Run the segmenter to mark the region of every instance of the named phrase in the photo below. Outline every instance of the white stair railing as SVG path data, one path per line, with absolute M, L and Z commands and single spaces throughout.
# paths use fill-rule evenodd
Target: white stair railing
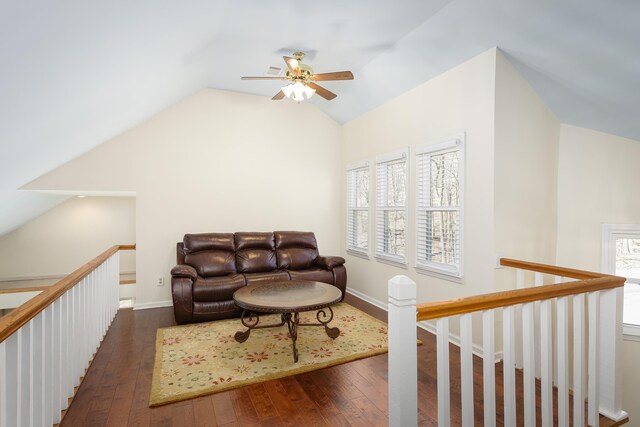
M 50 426 L 61 421 L 61 412 L 68 407 L 68 403 L 91 361 L 118 310 L 119 262 L 119 246 L 114 246 L 87 264 L 0 319 L 0 427 Z
M 461 418 L 463 426 L 474 426 L 473 363 L 473 312 L 481 315 L 482 322 L 474 326 L 482 328 L 483 384 L 483 404 L 475 407 L 483 407 L 484 426 L 496 426 L 495 335 L 495 318 L 501 314 L 503 346 L 503 383 L 498 385 L 504 392 L 504 425 L 516 425 L 516 419 L 524 420 L 524 426 L 535 426 L 537 421 L 543 425 L 553 425 L 554 409 L 553 391 L 556 386 L 558 395 L 558 426 L 569 426 L 569 410 L 573 410 L 573 426 L 598 426 L 602 415 L 614 421 L 623 421 L 629 417 L 621 406 L 622 296 L 623 278 L 544 265 L 503 259 L 503 265 L 517 268 L 517 289 L 455 300 L 415 305 L 415 283 L 405 276 L 396 276 L 389 281 L 389 418 L 392 426 L 414 426 L 418 421 L 409 414 L 417 414 L 417 398 L 413 391 L 417 378 L 415 335 L 409 335 L 407 331 L 415 331 L 415 321 L 435 321 L 437 366 L 438 426 L 449 426 L 451 417 L 450 396 L 449 323 L 458 317 L 460 328 L 460 370 Z M 523 413 L 516 414 L 516 375 L 523 377 Z M 525 270 L 534 271 L 533 287 L 525 287 Z M 540 384 L 540 412 L 536 411 L 536 383 Z M 544 274 L 551 275 L 553 285 L 543 285 Z M 563 278 L 572 278 L 578 280 L 562 284 Z M 570 307 L 572 307 L 571 330 L 569 326 Z M 573 347 L 573 359 L 569 359 L 570 347 Z M 570 393 L 574 404 L 569 407 Z

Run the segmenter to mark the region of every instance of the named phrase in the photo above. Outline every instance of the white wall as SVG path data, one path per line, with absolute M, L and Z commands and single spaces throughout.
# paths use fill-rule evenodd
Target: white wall
M 410 146 L 409 215 L 407 249 L 409 267 L 405 269 L 378 262 L 373 258 L 374 250 L 371 246 L 371 258 L 367 260 L 346 254 L 346 243 L 344 237 L 341 242 L 349 273 L 349 287 L 381 301 L 387 301 L 387 280 L 397 274 L 407 275 L 417 282 L 417 293 L 419 303 L 493 291 L 493 165 L 494 81 L 496 50 L 492 49 L 409 91 L 378 108 L 359 117 L 343 126 L 343 202 L 346 198 L 344 178 L 346 165 L 352 162 L 369 159 L 373 162 L 376 155 Z M 464 284 L 460 284 L 417 273 L 415 269 L 415 172 L 414 149 L 418 145 L 456 134 L 466 132 L 464 231 Z M 346 236 L 346 205 L 342 203 L 342 237 Z M 375 186 L 372 179 L 371 200 L 375 200 Z M 371 209 L 372 224 L 376 213 Z M 372 237 L 371 245 L 376 243 Z
M 576 268 L 601 271 L 601 224 L 606 223 L 640 223 L 640 198 L 638 194 L 638 186 L 640 182 L 640 142 L 569 125 L 561 125 L 560 156 L 558 187 L 558 262 L 564 265 Z
M 563 124 L 561 128 L 558 185 L 558 225 L 557 264 L 564 266 L 601 272 L 601 224 L 606 223 L 640 223 L 640 198 L 637 193 L 640 180 L 640 142 L 586 129 Z M 630 426 L 640 426 L 640 370 L 637 365 L 640 358 L 640 343 L 626 341 L 623 347 L 623 409 L 630 413 Z
M 87 197 L 85 198 L 72 198 L 10 233 L 0 237 L 0 279 L 67 275 L 115 244 L 135 244 L 135 199 L 131 197 Z M 124 250 L 121 254 L 121 272 L 135 271 L 135 252 Z
M 495 220 L 495 252 L 506 257 L 536 262 L 554 264 L 556 253 L 557 179 L 560 122 L 503 54 L 499 52 L 497 56 L 496 76 L 494 169 L 495 175 L 494 188 Z M 512 288 L 515 280 L 513 269 L 501 269 L 496 278 L 499 289 Z
M 137 294 L 135 303 L 141 307 L 170 303 L 169 271 L 175 263 L 175 244 L 185 233 L 290 230 L 315 231 L 321 253 L 338 255 L 340 248 L 340 177 L 340 126 L 311 104 L 272 101 L 267 98 L 218 90 L 204 90 L 166 110 L 71 162 L 28 184 L 26 188 L 52 190 L 120 190 L 136 192 Z M 156 278 L 165 277 L 166 287 L 156 287 Z

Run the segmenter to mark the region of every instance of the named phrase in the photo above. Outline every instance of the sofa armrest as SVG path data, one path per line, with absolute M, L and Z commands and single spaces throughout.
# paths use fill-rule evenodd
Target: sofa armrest
M 197 274 L 196 270 L 192 267 L 188 265 L 178 265 L 172 268 L 171 273 L 172 277 L 179 278 L 187 278 L 193 281 L 197 280 Z
M 345 259 L 341 257 L 337 256 L 317 256 L 314 261 L 314 265 L 328 270 L 332 270 L 337 267 L 341 266 L 345 263 Z

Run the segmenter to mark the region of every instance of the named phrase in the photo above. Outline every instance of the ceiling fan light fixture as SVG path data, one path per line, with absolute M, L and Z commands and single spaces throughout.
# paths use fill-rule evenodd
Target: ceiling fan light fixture
M 282 87 L 281 89 L 287 98 L 291 98 L 291 96 L 293 92 L 293 84 L 291 83 L 287 85 Z
M 316 90 L 307 85 L 304 86 L 304 91 L 307 99 L 309 99 L 315 94 Z
M 300 102 L 311 98 L 315 92 L 315 90 L 300 81 L 295 82 L 280 88 L 286 97 L 295 101 Z

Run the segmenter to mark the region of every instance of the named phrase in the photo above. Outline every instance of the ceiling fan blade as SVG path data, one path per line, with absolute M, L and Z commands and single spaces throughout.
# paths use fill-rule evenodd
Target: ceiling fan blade
M 315 90 L 318 95 L 326 99 L 327 100 L 331 100 L 337 97 L 337 95 L 326 89 L 314 83 L 310 82 L 306 84 Z
M 241 80 L 287 80 L 287 78 L 283 76 L 279 77 L 270 77 L 265 76 L 261 77 L 241 77 Z
M 351 71 L 342 71 L 338 72 L 335 72 L 315 74 L 311 76 L 311 80 L 318 81 L 341 80 L 353 80 L 354 77 Z
M 300 62 L 296 59 L 291 57 L 283 56 L 283 58 L 285 62 L 291 73 L 295 75 L 299 75 L 301 71 L 300 68 Z
M 284 92 L 281 89 L 276 95 L 271 98 L 273 100 L 282 100 L 285 96 Z

